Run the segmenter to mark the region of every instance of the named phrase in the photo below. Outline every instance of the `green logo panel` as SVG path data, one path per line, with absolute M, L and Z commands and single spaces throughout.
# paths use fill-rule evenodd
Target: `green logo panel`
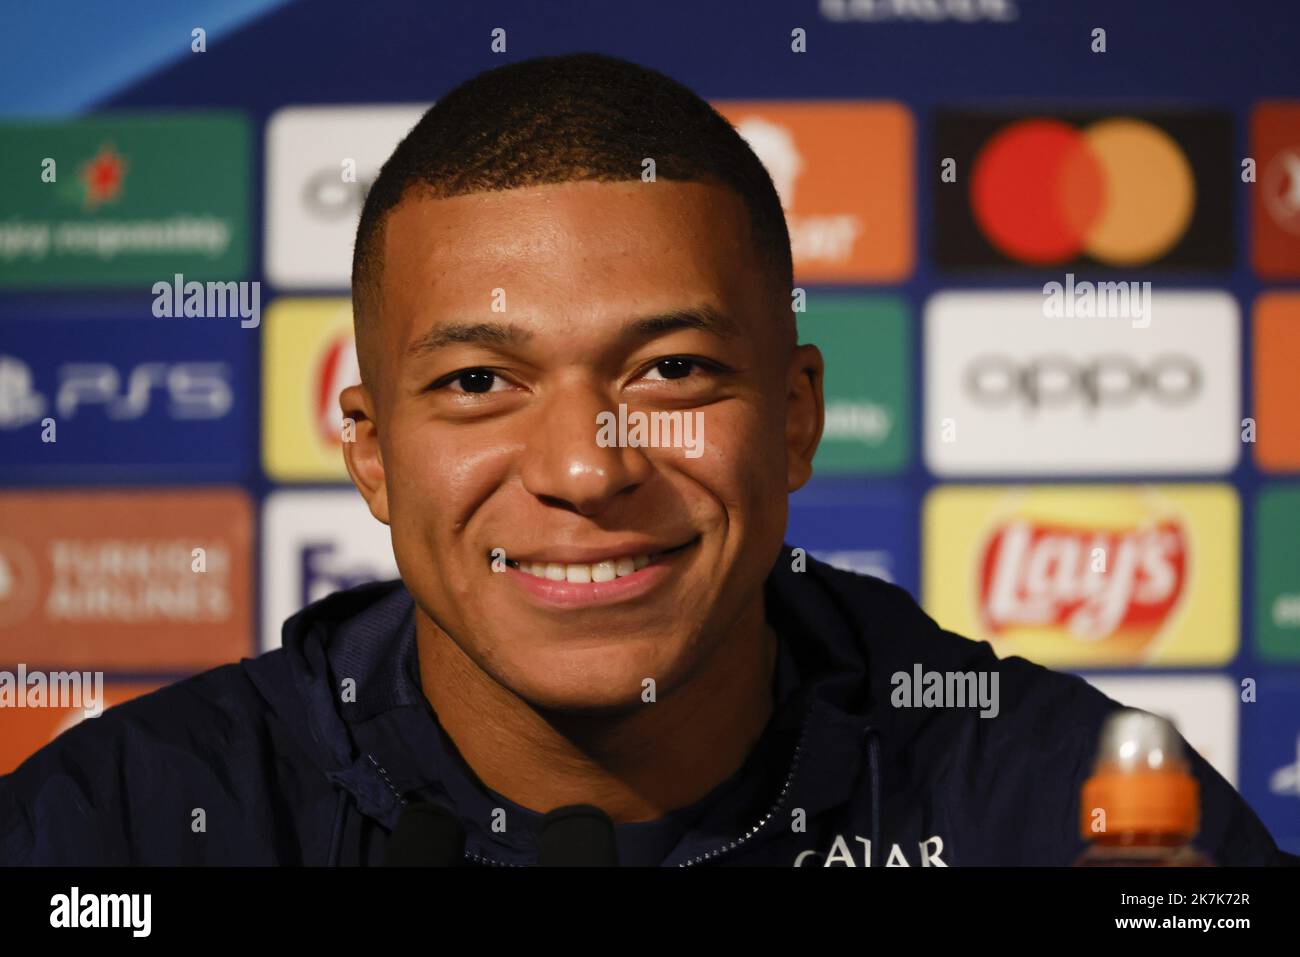
M 76 121 L 0 123 L 0 287 L 105 286 L 151 285 L 182 273 L 187 280 L 240 280 L 249 265 L 251 145 L 249 126 L 242 116 L 226 113 L 170 115 L 125 113 L 102 115 Z
M 810 296 L 807 312 L 798 316 L 800 342 L 819 346 L 825 360 L 826 426 L 814 464 L 816 475 L 859 473 L 880 474 L 901 471 L 907 464 L 911 423 L 909 378 L 911 367 L 909 315 L 905 301 L 895 296 L 829 297 Z
M 1300 661 L 1300 485 L 1267 488 L 1260 493 L 1256 507 L 1255 604 L 1254 622 L 1258 655 L 1264 660 Z

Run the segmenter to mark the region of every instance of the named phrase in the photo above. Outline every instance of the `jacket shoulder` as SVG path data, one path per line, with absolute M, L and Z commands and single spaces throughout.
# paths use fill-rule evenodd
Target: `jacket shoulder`
M 108 709 L 100 715 L 84 719 L 27 758 L 10 774 L 0 777 L 0 863 L 18 863 L 126 861 L 132 856 L 117 839 L 125 840 L 125 821 L 146 815 L 176 795 L 209 793 L 221 796 L 255 752 L 266 749 L 265 725 L 267 706 L 240 664 L 227 664 L 174 683 Z
M 872 577 L 842 571 L 818 564 L 817 575 L 852 619 L 867 660 L 871 697 L 887 716 L 910 766 L 944 769 L 931 784 L 942 792 L 954 779 L 962 782 L 960 800 L 954 784 L 949 803 L 973 807 L 1016 821 L 1004 837 L 1009 846 L 1013 829 L 1024 837 L 1025 863 L 1050 859 L 1066 864 L 1081 850 L 1079 797 L 1083 782 L 1091 773 L 1101 727 L 1108 715 L 1124 707 L 1077 675 L 1053 670 L 1018 656 L 999 657 L 987 641 L 975 641 L 941 628 L 904 589 Z M 1296 863 L 1280 851 L 1261 821 L 1236 790 L 1184 738 L 1183 743 L 1201 794 L 1201 827 L 1197 842 L 1219 864 L 1247 865 Z M 965 686 L 988 690 L 989 708 L 959 708 L 948 702 L 936 710 L 910 710 L 918 698 L 909 686 L 910 701 L 901 700 L 900 685 L 934 673 L 972 676 Z M 973 818 L 971 828 L 982 826 Z

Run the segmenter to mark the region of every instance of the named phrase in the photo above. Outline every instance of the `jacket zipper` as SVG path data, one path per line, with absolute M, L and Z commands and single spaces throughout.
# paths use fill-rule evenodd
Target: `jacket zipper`
M 464 854 L 464 858 L 472 863 L 482 865 L 505 867 L 521 867 L 526 865 L 516 864 L 509 864 L 486 857 L 479 854 L 466 851 Z
M 678 865 L 680 867 L 689 867 L 708 861 L 713 861 L 743 845 L 759 833 L 775 816 L 785 803 L 799 766 L 806 739 L 810 718 L 805 716 L 788 771 L 780 792 L 766 813 L 753 827 L 736 839 L 716 849 L 697 856 Z M 467 850 L 464 855 L 465 859 L 475 864 L 506 867 L 521 867 L 526 865 L 504 863 Z
M 738 838 L 714 850 L 697 856 L 678 865 L 682 867 L 689 867 L 708 861 L 712 861 L 737 849 L 758 834 L 775 816 L 785 803 L 798 769 L 811 717 L 806 714 L 801 727 L 800 735 L 795 747 L 790 767 L 780 792 L 764 816 L 752 827 Z

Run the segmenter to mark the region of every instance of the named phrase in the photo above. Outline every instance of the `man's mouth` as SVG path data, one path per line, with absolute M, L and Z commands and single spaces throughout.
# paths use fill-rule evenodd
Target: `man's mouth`
M 698 536 L 683 544 L 660 550 L 633 554 L 612 555 L 590 562 L 575 563 L 545 560 L 541 558 L 534 560 L 517 560 L 506 557 L 505 564 L 527 575 L 554 582 L 565 582 L 573 584 L 603 583 L 626 577 L 692 545 L 698 540 Z M 494 559 L 489 553 L 489 563 Z

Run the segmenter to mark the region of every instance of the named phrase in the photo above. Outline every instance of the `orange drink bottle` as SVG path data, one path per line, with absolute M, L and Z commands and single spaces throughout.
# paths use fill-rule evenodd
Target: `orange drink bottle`
M 1190 844 L 1199 829 L 1199 785 L 1192 773 L 1180 735 L 1168 720 L 1142 711 L 1127 709 L 1112 714 L 1103 725 L 1092 774 L 1082 787 L 1080 832 L 1090 845 L 1075 866 L 1212 866 L 1212 862 Z

